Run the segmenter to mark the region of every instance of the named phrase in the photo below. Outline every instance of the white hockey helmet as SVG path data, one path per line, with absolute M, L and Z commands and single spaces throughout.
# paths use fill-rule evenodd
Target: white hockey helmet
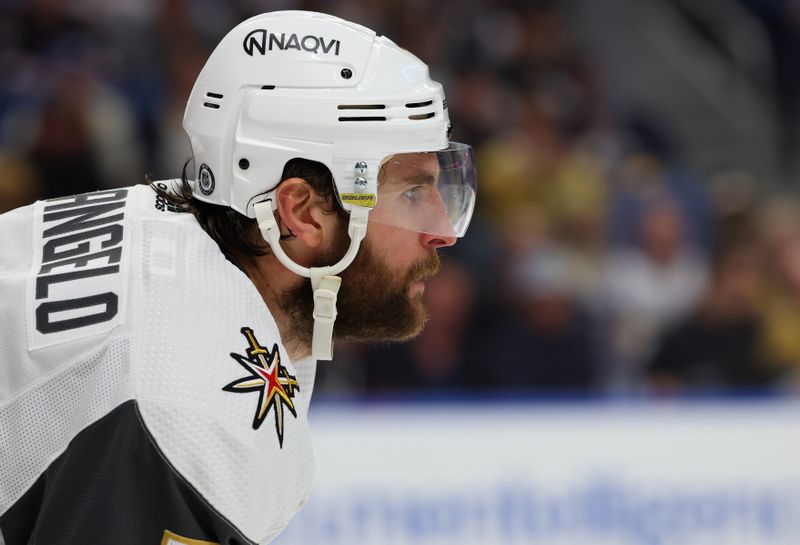
M 449 142 L 450 122 L 442 86 L 430 79 L 428 67 L 411 53 L 362 26 L 325 14 L 300 11 L 281 11 L 254 16 L 231 30 L 214 50 L 195 83 L 186 108 L 183 125 L 190 138 L 194 159 L 194 194 L 199 200 L 226 206 L 258 221 L 262 232 L 281 262 L 296 273 L 310 277 L 316 293 L 324 276 L 333 278 L 353 261 L 366 231 L 368 219 L 441 236 L 463 236 L 469 223 L 475 202 L 476 174 L 471 147 Z M 338 200 L 350 214 L 350 250 L 338 264 L 318 269 L 306 269 L 293 262 L 281 249 L 271 193 L 279 183 L 285 164 L 296 157 L 323 163 L 332 173 Z M 326 312 L 320 307 L 315 313 L 318 323 Z M 332 314 L 335 319 L 335 289 Z

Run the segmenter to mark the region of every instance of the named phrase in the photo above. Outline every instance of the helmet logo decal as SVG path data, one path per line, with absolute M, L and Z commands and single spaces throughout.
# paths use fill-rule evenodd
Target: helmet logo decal
M 243 43 L 244 52 L 252 57 L 256 52 L 262 55 L 274 49 L 281 50 L 295 49 L 315 53 L 339 55 L 341 42 L 336 39 L 327 40 L 321 36 L 306 35 L 300 38 L 294 33 L 288 35 L 284 33 L 279 34 L 269 33 L 264 29 L 254 29 L 245 36 Z
M 200 167 L 198 175 L 198 185 L 202 193 L 207 196 L 214 192 L 215 186 L 215 181 L 213 173 L 208 165 L 207 166 L 204 162 Z
M 376 207 L 376 195 L 371 193 L 342 193 L 340 197 L 343 204 L 348 204 L 361 207 L 372 208 Z

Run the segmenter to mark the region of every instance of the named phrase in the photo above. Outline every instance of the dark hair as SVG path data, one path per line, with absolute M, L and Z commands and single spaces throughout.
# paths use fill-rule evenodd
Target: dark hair
M 147 176 L 145 181 L 160 196 L 178 211 L 192 213 L 202 227 L 224 252 L 235 252 L 250 256 L 261 256 L 269 253 L 269 246 L 260 235 L 256 220 L 248 217 L 228 207 L 205 202 L 197 199 L 188 180 L 187 171 L 192 159 L 188 159 L 183 166 L 180 187 L 171 191 L 156 183 Z M 298 177 L 309 183 L 326 206 L 326 212 L 337 214 L 342 219 L 349 217 L 336 196 L 332 174 L 324 164 L 306 159 L 296 158 L 286 162 L 280 181 Z

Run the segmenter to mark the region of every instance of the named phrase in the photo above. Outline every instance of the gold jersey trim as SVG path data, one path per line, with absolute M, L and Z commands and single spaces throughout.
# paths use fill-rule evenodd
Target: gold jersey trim
M 176 534 L 168 530 L 165 529 L 160 545 L 221 545 L 217 542 L 213 542 L 188 538 Z

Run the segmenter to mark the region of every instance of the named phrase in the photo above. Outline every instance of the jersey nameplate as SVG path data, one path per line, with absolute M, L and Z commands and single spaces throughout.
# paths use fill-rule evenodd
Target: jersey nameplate
M 126 240 L 125 207 L 128 189 L 116 189 L 54 199 L 36 203 L 34 213 L 34 238 L 36 257 L 34 274 L 29 281 L 27 292 L 27 325 L 30 349 L 38 349 L 76 338 L 109 332 L 120 323 L 123 315 L 127 257 L 123 248 Z

